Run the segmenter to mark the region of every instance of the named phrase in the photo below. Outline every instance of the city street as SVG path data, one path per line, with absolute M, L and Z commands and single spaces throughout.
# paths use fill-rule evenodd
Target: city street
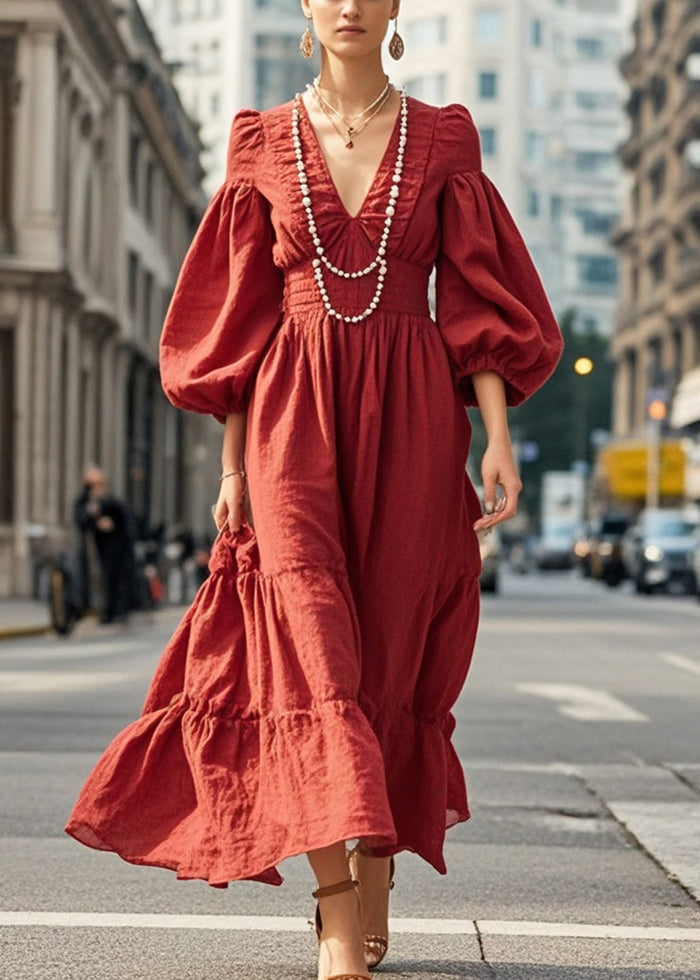
M 508 572 L 500 595 L 484 597 L 483 624 L 473 671 L 457 709 L 456 744 L 468 776 L 474 819 L 448 833 L 448 877 L 441 878 L 411 855 L 400 855 L 391 906 L 394 917 L 390 955 L 376 976 L 417 980 L 697 980 L 700 970 L 700 603 L 689 597 L 634 595 L 628 586 L 614 591 L 566 572 L 516 577 Z M 138 713 L 148 678 L 178 615 L 166 610 L 119 633 L 84 625 L 70 641 L 39 638 L 0 642 L 0 975 L 7 980 L 166 980 L 300 980 L 315 977 L 315 938 L 307 921 L 313 911 L 311 875 L 303 858 L 286 863 L 282 889 L 242 882 L 220 891 L 199 882 L 180 883 L 167 871 L 131 867 L 112 855 L 90 851 L 62 835 L 70 805 L 94 759 L 112 735 Z

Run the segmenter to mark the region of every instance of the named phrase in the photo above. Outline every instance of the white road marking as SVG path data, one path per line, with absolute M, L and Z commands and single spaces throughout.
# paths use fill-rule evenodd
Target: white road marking
M 683 670 L 700 675 L 700 663 L 692 659 L 679 655 L 671 653 L 661 653 L 658 658 L 664 662 Z
M 17 911 L 13 912 L 0 912 L 0 927 L 104 928 L 177 929 L 269 932 L 305 932 L 311 929 L 310 921 L 301 917 L 163 914 L 71 913 Z M 601 925 L 500 920 L 423 919 L 391 918 L 389 927 L 394 934 L 406 934 L 521 936 L 606 939 L 608 938 L 682 942 L 700 942 L 700 928 L 650 927 Z
M 580 721 L 609 722 L 649 722 L 648 718 L 607 692 L 576 685 L 556 684 L 520 684 L 516 689 L 522 693 L 559 702 L 557 710 L 562 714 Z
M 477 921 L 477 928 L 482 935 L 508 936 L 521 936 L 605 939 L 633 939 L 640 940 L 700 942 L 700 928 L 650 927 L 535 922 L 519 921 Z
M 7 694 L 34 694 L 76 692 L 101 688 L 108 685 L 122 683 L 129 680 L 130 675 L 125 672 L 115 673 L 91 672 L 11 671 L 2 670 L 0 674 L 0 697 Z

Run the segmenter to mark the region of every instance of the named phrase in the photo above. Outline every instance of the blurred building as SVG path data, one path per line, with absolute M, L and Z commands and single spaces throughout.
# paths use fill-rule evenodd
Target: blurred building
M 245 106 L 263 109 L 288 101 L 313 78 L 314 70 L 299 54 L 299 41 L 306 25 L 297 0 L 143 0 L 142 4 L 169 64 L 185 106 L 201 126 L 207 189 L 211 194 L 223 180 L 229 131 L 234 114 Z
M 700 432 L 700 4 L 695 0 L 641 0 L 633 50 L 623 60 L 622 67 L 631 92 L 627 107 L 632 129 L 620 152 L 631 181 L 631 193 L 615 238 L 621 257 L 621 298 L 613 348 L 617 367 L 614 404 L 614 433 L 619 436 L 643 436 L 651 401 L 673 404 L 671 421 L 677 430 L 689 426 Z
M 411 95 L 439 104 L 458 102 L 468 105 L 480 130 L 484 169 L 499 187 L 522 230 L 557 313 L 575 306 L 581 326 L 612 333 L 617 289 L 617 260 L 608 238 L 619 215 L 623 194 L 622 172 L 614 150 L 625 134 L 624 104 L 625 90 L 617 65 L 631 27 L 635 0 L 461 0 L 414 0 L 403 7 L 399 28 L 406 41 L 406 56 L 397 64 L 390 63 L 391 77 L 405 84 Z
M 183 521 L 195 530 L 204 530 L 203 465 L 207 458 L 208 420 L 183 415 L 169 406 L 160 390 L 157 361 L 159 331 L 177 272 L 203 208 L 198 134 L 180 103 L 151 34 L 136 3 L 4 0 L 0 4 L 0 483 L 0 595 L 29 594 L 34 589 L 38 552 L 68 540 L 82 467 L 93 460 L 109 470 L 114 491 L 129 502 L 142 524 Z

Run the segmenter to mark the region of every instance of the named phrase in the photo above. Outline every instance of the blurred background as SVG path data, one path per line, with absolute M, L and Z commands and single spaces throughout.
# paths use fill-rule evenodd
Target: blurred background
M 114 494 L 129 506 L 139 539 L 179 544 L 175 560 L 208 545 L 212 528 L 210 510 L 219 471 L 220 430 L 216 422 L 173 410 L 160 391 L 157 356 L 159 332 L 181 262 L 211 193 L 222 179 L 231 116 L 242 106 L 267 107 L 289 100 L 318 70 L 299 56 L 298 43 L 305 26 L 297 0 L 0 0 L 0 597 L 40 596 L 50 556 L 73 545 L 73 506 L 87 465 L 105 468 Z M 404 0 L 399 24 L 407 55 L 388 70 L 411 94 L 434 104 L 463 103 L 471 109 L 481 134 L 484 168 L 501 190 L 533 253 L 568 343 L 554 380 L 511 418 L 525 489 L 521 514 L 496 547 L 521 571 L 574 564 L 613 585 L 630 576 L 640 592 L 675 585 L 692 593 L 699 587 L 695 506 L 700 500 L 700 4 L 694 0 Z M 475 478 L 484 437 L 475 418 Z M 180 579 L 170 588 L 182 599 Z

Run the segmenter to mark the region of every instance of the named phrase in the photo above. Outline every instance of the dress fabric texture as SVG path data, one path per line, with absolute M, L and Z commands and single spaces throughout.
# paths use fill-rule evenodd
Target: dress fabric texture
M 292 103 L 272 110 L 239 112 L 232 127 L 226 181 L 212 200 L 184 263 L 166 320 L 161 345 L 162 386 L 176 406 L 222 418 L 232 411 L 247 410 L 246 462 L 255 527 L 217 537 L 209 576 L 162 656 L 140 718 L 117 736 L 89 775 L 66 829 L 85 844 L 220 886 L 239 878 L 280 884 L 280 860 L 341 840 L 360 838 L 379 855 L 411 848 L 443 874 L 445 828 L 470 816 L 462 767 L 452 743 L 454 706 L 469 670 L 478 621 L 480 556 L 472 524 L 482 511 L 465 471 L 471 429 L 464 406 L 474 404 L 473 372 L 492 369 L 505 379 L 509 405 L 517 405 L 546 381 L 561 353 L 561 337 L 531 259 L 501 199 L 480 168 L 479 138 L 467 110 L 457 105 L 438 109 L 409 98 L 405 168 L 388 249 L 386 286 L 378 309 L 362 323 L 343 323 L 327 315 L 312 274 L 315 251 L 302 205 L 291 131 Z M 350 271 L 373 260 L 382 231 L 398 146 L 398 120 L 361 212 L 351 217 L 340 200 L 309 119 L 301 108 L 301 137 L 318 230 L 331 261 Z M 374 294 L 376 279 L 344 280 L 326 275 L 333 307 L 345 315 L 361 314 Z M 432 269 L 436 270 L 436 314 L 432 318 L 427 297 Z

